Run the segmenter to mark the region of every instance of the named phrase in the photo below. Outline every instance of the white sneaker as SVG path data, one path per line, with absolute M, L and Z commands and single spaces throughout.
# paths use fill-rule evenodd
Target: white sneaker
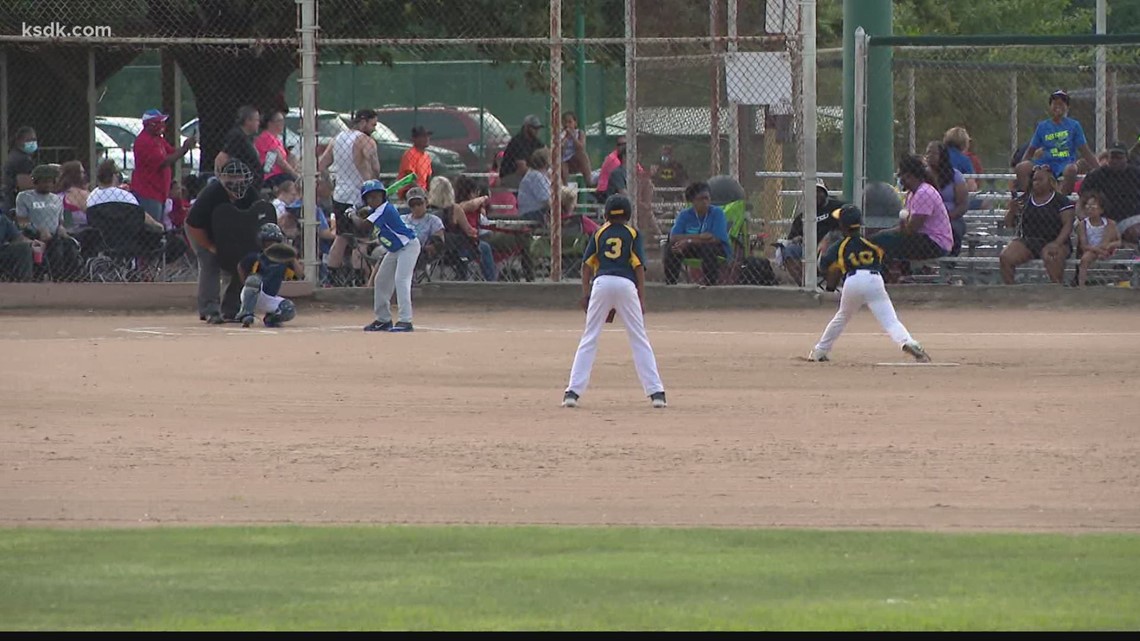
M 667 407 L 666 397 L 664 391 L 655 393 L 650 396 L 651 402 L 651 406 L 658 409 Z
M 931 362 L 931 359 L 920 344 L 916 341 L 913 340 L 903 345 L 902 350 L 914 357 L 917 362 L 922 363 L 927 363 Z
M 830 360 L 828 352 L 818 349 L 813 348 L 808 356 L 808 360 L 812 362 L 826 362 Z
M 562 403 L 562 407 L 571 408 L 576 408 L 578 405 L 579 395 L 572 391 L 565 391 L 564 398 Z

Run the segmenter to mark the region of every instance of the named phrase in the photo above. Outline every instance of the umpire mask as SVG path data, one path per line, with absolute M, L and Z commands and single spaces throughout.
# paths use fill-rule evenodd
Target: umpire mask
M 219 180 L 225 188 L 233 200 L 240 200 L 245 196 L 253 181 L 252 173 L 244 163 L 238 160 L 230 160 L 223 168 L 219 176 Z

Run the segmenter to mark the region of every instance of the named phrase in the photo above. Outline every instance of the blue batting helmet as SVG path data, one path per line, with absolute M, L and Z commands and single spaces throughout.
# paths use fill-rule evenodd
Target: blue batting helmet
M 364 182 L 361 187 L 360 193 L 362 199 L 367 197 L 367 194 L 378 191 L 387 196 L 386 188 L 380 180 L 372 179 Z

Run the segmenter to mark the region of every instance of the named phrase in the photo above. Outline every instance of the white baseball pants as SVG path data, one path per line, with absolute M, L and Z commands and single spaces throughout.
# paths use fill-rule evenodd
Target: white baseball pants
M 597 341 L 605 323 L 605 319 L 611 309 L 616 309 L 616 315 L 625 326 L 627 335 L 633 354 L 634 365 L 646 396 L 665 391 L 657 369 L 654 353 L 645 332 L 644 321 L 636 286 L 632 281 L 624 277 L 602 275 L 594 280 L 586 315 L 586 326 L 573 362 L 568 390 L 580 395 L 584 394 L 588 386 L 597 348 Z
M 898 319 L 895 310 L 887 292 L 881 275 L 867 271 L 857 271 L 847 277 L 842 289 L 839 309 L 828 325 L 815 349 L 825 352 L 829 352 L 849 321 L 861 308 L 865 303 L 893 342 L 900 346 L 912 340 L 911 335 Z

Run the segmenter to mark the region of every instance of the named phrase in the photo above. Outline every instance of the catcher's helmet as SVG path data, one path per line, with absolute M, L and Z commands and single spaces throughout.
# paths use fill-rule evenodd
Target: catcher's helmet
M 830 213 L 832 217 L 838 220 L 841 228 L 854 228 L 861 227 L 863 218 L 862 212 L 856 205 L 846 204 Z
M 608 197 L 605 203 L 603 213 L 607 219 L 618 216 L 625 216 L 631 219 L 633 210 L 631 202 L 626 196 L 619 194 L 615 194 Z
M 387 195 L 385 186 L 380 180 L 372 179 L 364 182 L 361 187 L 360 194 L 362 199 L 365 199 L 369 193 L 379 191 L 386 197 Z
M 284 242 L 285 236 L 280 227 L 274 223 L 265 223 L 260 228 L 258 234 L 258 238 L 261 243 L 271 242 L 275 243 L 280 242 Z

